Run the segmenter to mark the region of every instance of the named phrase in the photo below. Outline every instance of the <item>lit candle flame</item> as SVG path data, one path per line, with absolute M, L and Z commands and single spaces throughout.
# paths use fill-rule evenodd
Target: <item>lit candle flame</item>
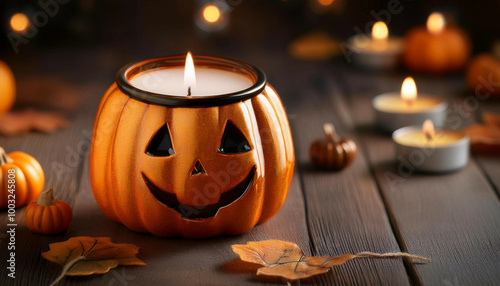
M 217 6 L 210 4 L 208 5 L 206 5 L 203 9 L 203 17 L 206 21 L 210 23 L 214 23 L 218 21 L 219 20 L 221 16 L 221 12 L 219 8 Z
M 196 79 L 195 72 L 194 63 L 191 52 L 188 52 L 186 57 L 184 75 L 184 86 L 187 87 L 188 91 L 187 95 L 190 96 L 191 94 L 191 88 L 196 86 Z
M 423 123 L 422 130 L 425 136 L 429 142 L 433 141 L 433 140 L 435 136 L 435 131 L 433 123 L 431 120 L 428 119 Z
M 403 82 L 401 89 L 401 98 L 411 106 L 413 103 L 417 98 L 417 90 L 415 82 L 413 78 L 411 77 L 407 77 Z
M 10 25 L 13 31 L 17 32 L 21 32 L 25 31 L 28 27 L 30 23 L 28 17 L 23 13 L 17 13 L 13 15 L 12 16 L 10 20 Z
M 372 39 L 377 40 L 385 41 L 388 37 L 388 30 L 387 26 L 384 22 L 380 21 L 377 21 L 372 28 Z
M 442 14 L 437 12 L 433 12 L 435 13 L 430 14 L 427 21 L 427 28 L 429 32 L 433 34 L 437 34 L 441 32 L 443 29 L 445 25 L 445 20 Z

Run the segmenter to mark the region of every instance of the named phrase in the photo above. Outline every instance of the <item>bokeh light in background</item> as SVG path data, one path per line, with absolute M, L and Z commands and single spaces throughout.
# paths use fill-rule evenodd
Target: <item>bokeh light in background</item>
M 437 12 L 433 12 L 435 13 L 430 14 L 427 21 L 427 28 L 430 32 L 435 34 L 440 33 L 443 29 L 445 25 L 445 20 L 442 14 Z
M 197 15 L 195 18 L 195 22 L 199 29 L 204 32 L 209 33 L 222 32 L 228 25 L 231 11 L 232 11 L 231 7 L 224 1 L 210 1 L 209 3 L 205 2 L 204 5 L 199 8 Z
M 206 21 L 212 23 L 216 22 L 220 19 L 221 15 L 221 13 L 218 7 L 214 5 L 208 4 L 210 5 L 206 5 L 203 9 L 203 16 Z
M 333 13 L 339 13 L 343 10 L 344 6 L 345 0 L 308 0 L 307 2 L 310 10 L 315 13 L 320 15 L 324 14 Z
M 24 32 L 29 26 L 30 23 L 28 18 L 25 14 L 21 13 L 17 13 L 13 15 L 12 16 L 10 20 L 10 25 L 13 31 L 20 33 Z
M 324 6 L 326 6 L 330 5 L 335 1 L 333 0 L 318 0 L 318 3 Z

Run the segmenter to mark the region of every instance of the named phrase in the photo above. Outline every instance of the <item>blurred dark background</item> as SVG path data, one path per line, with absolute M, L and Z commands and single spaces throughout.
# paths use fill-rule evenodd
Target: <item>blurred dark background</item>
M 232 57 L 250 61 L 266 70 L 266 66 L 280 64 L 272 59 L 285 55 L 288 44 L 297 37 L 312 31 L 321 30 L 341 41 L 356 33 L 356 28 L 364 31 L 379 15 L 388 25 L 392 35 L 402 35 L 413 26 L 425 24 L 427 16 L 434 11 L 442 12 L 469 33 L 476 53 L 489 50 L 493 41 L 500 38 L 500 0 L 458 1 L 454 0 L 438 1 L 395 0 L 383 1 L 353 0 L 275 0 L 233 0 L 199 1 L 173 0 L 169 1 L 98 0 L 1 0 L 0 5 L 3 35 L 0 41 L 0 59 L 12 66 L 16 76 L 41 73 L 63 73 L 77 81 L 93 80 L 90 78 L 79 78 L 79 73 L 71 71 L 85 70 L 95 76 L 102 75 L 111 81 L 118 68 L 131 61 L 173 54 L 182 54 L 189 50 L 196 54 Z M 220 7 L 224 20 L 223 27 L 200 26 L 200 10 L 209 2 Z M 14 13 L 24 13 L 30 21 L 30 27 L 22 33 L 13 33 L 10 21 Z M 387 17 L 387 9 L 392 5 L 397 8 L 398 12 Z

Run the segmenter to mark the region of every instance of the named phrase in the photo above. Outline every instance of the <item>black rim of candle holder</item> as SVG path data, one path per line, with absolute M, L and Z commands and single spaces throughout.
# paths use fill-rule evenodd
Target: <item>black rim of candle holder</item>
M 247 63 L 233 59 L 205 56 L 193 56 L 196 67 L 202 67 L 207 66 L 224 70 L 233 71 L 247 76 L 255 83 L 247 89 L 231 93 L 219 95 L 195 96 L 189 96 L 167 95 L 146 91 L 135 87 L 130 83 L 129 79 L 147 71 L 172 67 L 184 67 L 186 55 L 178 55 L 168 57 L 156 58 L 133 63 L 127 65 L 120 69 L 116 78 L 117 85 L 120 90 L 127 95 L 137 100 L 150 104 L 154 104 L 166 106 L 174 106 L 197 107 L 218 106 L 225 105 L 246 100 L 261 93 L 264 89 L 267 83 L 266 75 L 263 71 L 256 67 Z

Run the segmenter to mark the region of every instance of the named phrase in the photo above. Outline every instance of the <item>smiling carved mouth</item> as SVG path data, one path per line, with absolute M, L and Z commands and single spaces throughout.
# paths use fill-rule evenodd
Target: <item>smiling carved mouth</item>
M 179 202 L 176 195 L 163 190 L 157 186 L 143 173 L 141 173 L 145 183 L 151 192 L 159 202 L 181 214 L 182 218 L 193 220 L 200 220 L 215 217 L 220 209 L 225 207 L 243 197 L 249 188 L 255 174 L 256 167 L 254 166 L 244 180 L 239 183 L 230 190 L 221 194 L 218 202 L 214 204 L 200 206 L 186 205 Z

